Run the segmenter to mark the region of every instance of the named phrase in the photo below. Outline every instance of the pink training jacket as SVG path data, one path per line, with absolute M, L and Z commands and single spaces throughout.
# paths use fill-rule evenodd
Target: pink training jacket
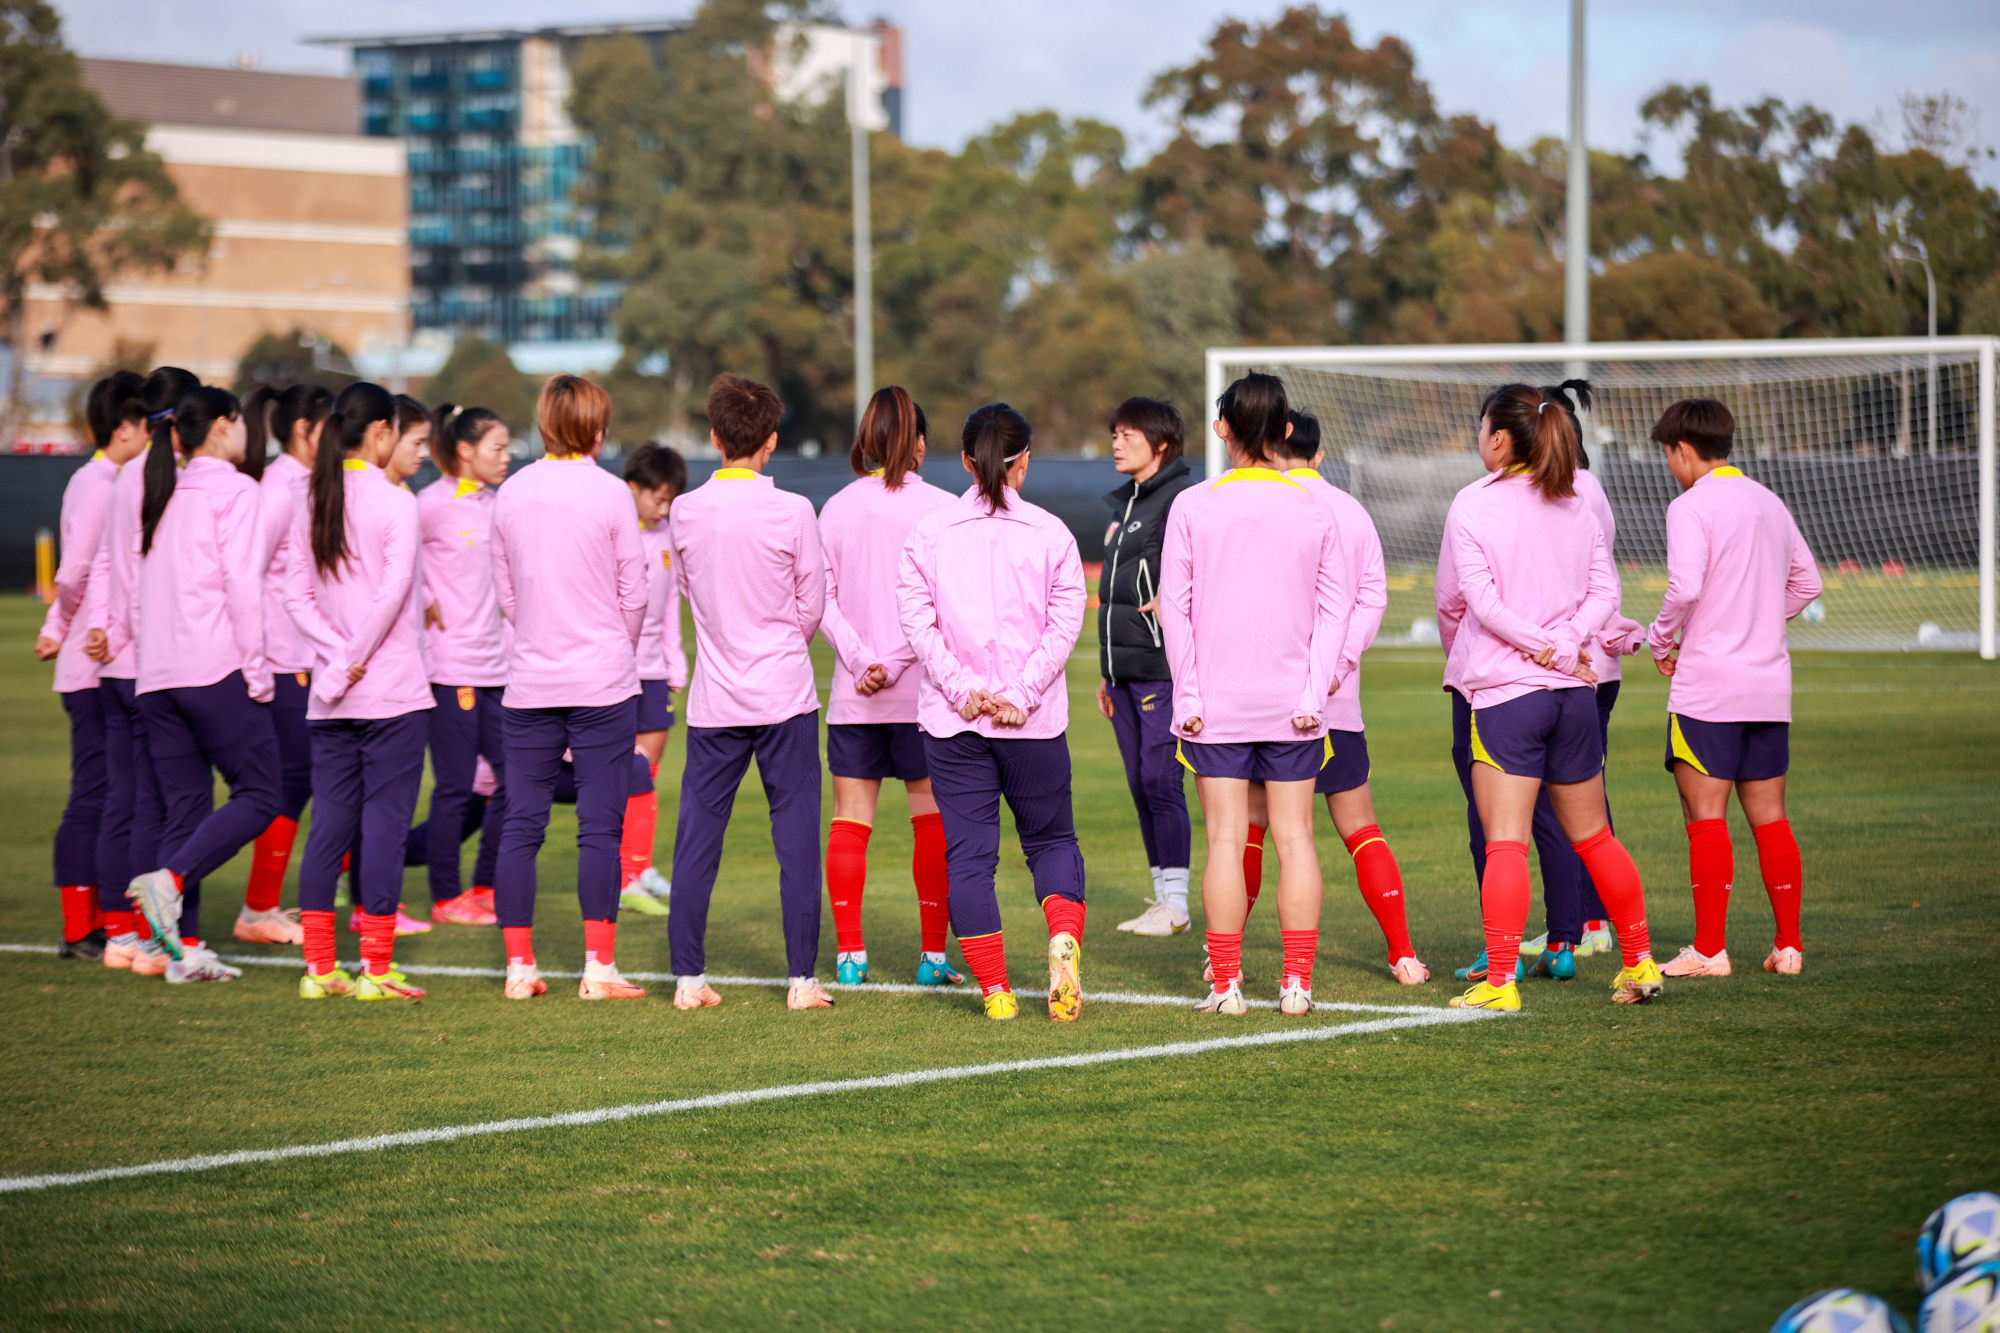
M 671 516 L 667 516 L 650 528 L 641 527 L 640 533 L 648 580 L 648 604 L 638 647 L 638 673 L 641 681 L 665 681 L 672 690 L 682 690 L 688 685 L 688 670 L 683 643 L 678 580 L 671 549 Z
M 1377 637 L 1387 605 L 1386 565 L 1379 534 L 1368 512 L 1352 494 L 1326 481 L 1315 468 L 1298 468 L 1287 471 L 1328 507 L 1348 563 L 1348 583 L 1354 600 L 1335 676 L 1338 686 L 1326 705 L 1327 730 L 1360 731 L 1364 729 L 1360 692 L 1360 659 Z
M 1584 651 L 1601 684 L 1622 679 L 1622 656 L 1638 651 L 1644 640 L 1645 627 L 1622 614 L 1622 582 L 1617 573 L 1615 546 L 1616 522 L 1608 498 L 1596 476 L 1586 469 L 1579 468 L 1575 475 L 1575 489 L 1599 523 L 1607 551 L 1612 557 L 1614 581 L 1618 584 L 1619 601 L 1602 629 L 1585 641 Z
M 310 508 L 299 511 L 286 545 L 291 557 L 285 589 L 286 609 L 314 655 L 312 690 L 308 702 L 308 720 L 360 720 L 393 718 L 434 707 L 422 645 L 421 533 L 416 498 L 363 458 L 343 459 L 344 517 L 349 559 L 331 574 L 319 569 L 312 553 Z M 350 683 L 347 668 L 358 663 L 367 666 L 363 680 Z
M 603 707 L 638 695 L 636 648 L 648 602 L 644 559 L 629 488 L 591 458 L 543 458 L 518 471 L 499 489 L 492 529 L 493 577 L 501 611 L 513 626 L 504 705 L 513 708 Z
M 266 571 L 263 601 L 268 655 L 276 672 L 294 672 L 310 670 L 313 652 L 285 610 L 285 584 L 290 568 L 289 540 L 296 516 L 308 508 L 310 469 L 288 451 L 270 461 L 262 478 L 263 539 L 267 557 L 263 567 Z
M 1441 632 L 1449 621 L 1447 674 L 1475 709 L 1494 706 L 1536 690 L 1584 686 L 1573 673 L 1584 642 L 1601 629 L 1616 608 L 1617 580 L 1601 526 L 1580 494 L 1557 500 L 1544 499 L 1524 471 L 1511 469 L 1490 475 L 1461 491 L 1447 514 L 1436 596 Z M 1551 645 L 1557 651 L 1552 667 L 1540 667 L 1529 656 Z
M 696 662 L 687 699 L 687 724 L 709 728 L 771 725 L 819 709 L 809 643 L 820 624 L 825 600 L 824 558 L 811 505 L 805 497 L 779 490 L 770 478 L 743 466 L 724 466 L 703 484 L 673 502 L 670 542 L 681 589 L 691 608 L 696 630 Z
M 1324 726 L 1354 604 L 1347 554 L 1328 504 L 1297 479 L 1264 467 L 1239 467 L 1184 492 L 1173 505 L 1164 539 L 1160 588 L 1160 622 L 1173 676 L 1175 733 L 1207 744 L 1314 740 Z M 1295 716 L 1316 720 L 1317 731 L 1303 733 L 1293 726 Z M 1199 736 L 1190 736 L 1186 723 L 1201 721 Z
M 916 723 L 923 671 L 910 671 L 917 659 L 903 631 L 897 603 L 897 581 L 903 547 L 914 527 L 927 515 L 953 504 L 956 497 L 910 471 L 897 489 L 888 489 L 879 471 L 851 482 L 827 501 L 820 513 L 819 529 L 827 565 L 826 606 L 820 629 L 836 655 L 828 706 L 830 724 Z M 856 692 L 854 680 L 873 664 L 885 666 L 890 684 L 869 697 Z
M 155 529 L 151 550 L 138 560 L 136 585 L 113 580 L 109 635 L 115 652 L 122 632 L 130 636 L 137 651 L 136 693 L 207 686 L 240 669 L 253 699 L 267 703 L 273 696 L 272 673 L 264 653 L 262 497 L 258 484 L 218 457 L 196 456 L 180 468 L 175 489 Z
M 99 597 L 90 599 L 85 608 L 85 631 L 96 629 L 105 631 L 112 658 L 100 670 L 100 678 L 131 680 L 137 675 L 136 653 L 133 648 L 129 604 L 137 584 L 143 496 L 144 452 L 120 469 L 112 489 L 106 526 L 89 574 L 90 582 L 101 590 Z M 120 607 L 119 622 L 113 626 L 113 603 Z
M 109 525 L 113 489 L 120 469 L 99 451 L 70 477 L 64 491 L 60 514 L 60 561 L 54 577 L 56 594 L 38 634 L 61 645 L 54 661 L 54 690 L 60 694 L 95 688 L 100 676 L 100 665 L 84 654 L 84 642 L 97 605 L 104 600 L 105 588 L 90 577 Z M 72 625 L 82 626 L 72 635 Z
M 436 605 L 441 627 L 426 626 L 424 637 L 431 681 L 443 685 L 493 687 L 507 684 L 505 628 L 493 579 L 492 528 L 497 499 L 494 492 L 473 479 L 443 476 L 420 491 L 416 496 L 422 555 L 420 566 L 425 606 Z
M 1679 642 L 1680 656 L 1669 690 L 1668 711 L 1699 720 L 1717 722 L 1791 721 L 1792 681 L 1785 624 L 1821 594 L 1822 584 L 1814 557 L 1786 506 L 1776 495 L 1732 466 L 1714 469 L 1671 503 L 1667 510 L 1668 588 L 1661 611 L 1647 633 L 1655 658 L 1666 658 Z
M 1087 599 L 1079 551 L 1064 523 L 1007 488 L 1008 508 L 992 512 L 976 486 L 927 514 L 914 525 L 898 559 L 896 600 L 900 625 L 921 669 L 916 722 L 926 734 L 941 738 L 970 731 L 996 739 L 1051 739 L 1065 734 L 1068 720 L 1067 663 L 1081 632 Z M 1002 727 L 986 714 L 969 723 L 957 711 L 973 689 L 983 689 L 1024 710 L 1027 719 L 1021 727 Z

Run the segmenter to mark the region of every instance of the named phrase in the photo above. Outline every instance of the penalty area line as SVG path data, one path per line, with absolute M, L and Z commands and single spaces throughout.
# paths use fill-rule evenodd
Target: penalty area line
M 1042 1072 L 1291 1044 L 1403 1029 L 1488 1021 L 1501 1016 L 1478 1010 L 1434 1009 L 1348 1023 L 1021 1060 L 915 1070 L 878 1076 L 800 1083 L 530 1117 L 522 1117 L 268 1149 L 249 1150 L 60 1173 L 0 1178 L 0 1194 L 29 1192 L 153 1175 L 187 1174 L 297 1159 L 373 1152 L 533 1130 L 571 1128 L 833 1094 L 898 1089 L 1009 1074 Z

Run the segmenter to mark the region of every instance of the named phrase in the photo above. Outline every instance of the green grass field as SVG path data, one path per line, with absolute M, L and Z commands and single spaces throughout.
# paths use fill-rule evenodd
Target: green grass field
M 1806 855 L 1808 972 L 1782 981 L 1758 971 L 1770 923 L 1739 816 L 1734 979 L 1672 985 L 1656 1007 L 1613 1007 L 1609 959 L 1586 960 L 1575 984 L 1533 983 L 1516 1018 L 814 1097 L 0 1196 L 0 1326 L 12 1328 L 1004 1328 L 1763 1329 L 1790 1301 L 1821 1286 L 1855 1284 L 1914 1310 L 1912 1235 L 1930 1209 L 1953 1193 L 2000 1186 L 2000 973 L 1994 890 L 2000 793 L 2000 673 L 1966 656 L 1815 656 L 1800 662 L 1792 811 Z M 299 1002 L 292 968 L 252 967 L 233 985 L 175 987 L 28 952 L 0 955 L 0 1177 L 57 1172 L 836 1079 L 1353 1022 L 1355 1013 L 1200 1020 L 1186 1009 L 1088 1002 L 1080 1024 L 987 1023 L 972 998 L 842 993 L 833 1012 L 789 1014 L 777 990 L 729 986 L 722 1009 L 680 1015 L 666 999 L 586 1007 L 560 982 L 543 1001 L 510 1004 L 488 978 L 435 978 L 421 1007 Z M 1316 988 L 1320 1000 L 1442 1006 L 1481 940 L 1435 654 L 1371 653 L 1365 682 L 1378 810 L 1404 867 L 1416 942 L 1443 981 L 1409 991 L 1392 984 L 1339 842 L 1321 819 L 1328 894 Z M 19 646 L 0 673 L 0 943 L 52 944 L 58 925 L 47 848 L 65 793 L 63 716 L 28 648 L 39 607 L 0 602 L 0 639 Z M 1086 654 L 1070 668 L 1078 810 L 1094 908 L 1085 946 L 1085 990 L 1198 994 L 1199 936 L 1140 942 L 1110 929 L 1142 900 L 1146 872 L 1108 728 L 1088 705 L 1094 667 Z M 1612 795 L 1620 829 L 1647 879 L 1662 956 L 1691 937 L 1684 841 L 1661 754 L 1663 681 L 1634 671 L 1613 727 Z M 741 976 L 784 972 L 762 792 L 741 796 L 713 916 L 711 968 Z M 906 980 L 918 942 L 898 795 L 879 822 L 867 920 L 877 980 Z M 569 812 L 559 811 L 545 858 L 539 950 L 546 968 L 580 967 Z M 1000 874 L 1016 977 L 1033 978 L 1043 932 L 1017 849 L 1009 845 Z M 399 946 L 409 963 L 497 966 L 498 932 L 449 928 Z M 627 919 L 618 954 L 627 971 L 667 970 L 665 921 Z M 1260 910 L 1245 947 L 1253 994 L 1275 996 L 1277 923 Z M 242 859 L 211 880 L 205 928 L 225 938 L 244 881 Z M 672 781 L 662 788 L 662 866 L 672 828 Z

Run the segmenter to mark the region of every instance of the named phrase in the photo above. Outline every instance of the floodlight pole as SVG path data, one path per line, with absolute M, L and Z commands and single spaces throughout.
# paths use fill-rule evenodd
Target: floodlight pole
M 1577 350 L 1589 344 L 1590 282 L 1589 255 L 1589 169 L 1586 136 L 1586 0 L 1571 0 L 1571 39 L 1565 235 L 1565 316 L 1564 341 L 1573 352 L 1565 367 L 1567 378 L 1586 378 L 1589 364 Z
M 1927 356 L 1927 399 L 1928 411 L 1926 452 L 1933 456 L 1937 453 L 1939 408 L 1938 399 L 1938 364 L 1934 349 Z M 1927 335 L 1934 345 L 1938 335 L 1936 289 L 1933 272 L 1926 255 L 1897 248 L 1891 252 L 1893 258 L 1906 262 L 1915 262 L 1921 265 L 1926 277 L 1928 314 Z
M 874 391 L 874 370 L 869 135 L 867 120 L 865 63 L 873 45 L 862 31 L 850 31 L 853 58 L 848 80 L 848 110 L 851 140 L 853 260 L 854 278 L 855 418 L 857 426 Z

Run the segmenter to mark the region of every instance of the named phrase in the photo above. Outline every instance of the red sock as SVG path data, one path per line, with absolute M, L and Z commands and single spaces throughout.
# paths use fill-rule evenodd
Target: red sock
M 1723 819 L 1693 821 L 1686 826 L 1689 846 L 1690 879 L 1695 911 L 1696 927 L 1693 947 L 1702 954 L 1712 956 L 1726 948 L 1726 926 L 1734 871 L 1733 850 L 1727 821 Z
M 375 976 L 384 975 L 392 969 L 395 934 L 396 913 L 372 914 L 364 911 L 361 920 L 361 953 L 364 971 Z
M 116 936 L 126 934 L 135 934 L 137 930 L 137 913 L 130 910 L 114 910 L 103 913 L 104 927 L 108 936 Z
M 1295 978 L 1310 989 L 1319 933 L 1317 929 L 1294 931 L 1280 929 L 1284 962 L 1283 975 L 1287 978 Z
M 1650 954 L 1650 943 L 1642 882 L 1634 862 L 1608 825 L 1596 835 L 1572 846 L 1582 860 L 1617 931 L 1623 963 L 1628 968 Z
M 1354 860 L 1359 890 L 1383 934 L 1391 965 L 1415 953 L 1409 937 L 1402 879 L 1397 861 L 1378 826 L 1371 824 L 1345 839 L 1345 844 Z
M 621 888 L 632 884 L 652 864 L 657 828 L 657 792 L 650 788 L 628 797 L 623 820 L 620 848 L 622 873 Z
M 1248 828 L 1243 861 L 1247 900 L 1246 912 L 1255 905 L 1261 891 L 1264 843 L 1266 827 L 1252 824 Z
M 533 965 L 536 961 L 532 941 L 532 927 L 502 927 L 504 950 L 509 964 Z
M 997 931 L 986 935 L 960 939 L 961 951 L 983 996 L 1011 989 L 1008 979 L 1003 934 Z
M 1220 994 L 1226 990 L 1231 982 L 1239 979 L 1243 932 L 1224 933 L 1208 929 L 1206 936 L 1212 979 L 1211 983 L 1214 993 Z
M 307 971 L 315 975 L 322 975 L 333 970 L 337 965 L 335 912 L 331 910 L 304 910 L 299 914 L 304 935 L 303 950 Z
M 96 892 L 95 887 L 90 885 L 73 885 L 60 888 L 60 902 L 63 921 L 63 937 L 65 941 L 79 940 L 88 935 L 94 927 L 92 921 Z
M 586 962 L 594 962 L 608 966 L 614 964 L 616 921 L 586 919 L 583 923 L 585 932 Z
M 1776 921 L 1775 948 L 1802 949 L 1801 926 L 1802 856 L 1790 823 L 1787 819 L 1752 828 L 1757 843 L 1761 873 Z
M 825 874 L 836 935 L 836 949 L 841 952 L 858 952 L 866 950 L 862 922 L 862 905 L 867 873 L 867 849 L 873 827 L 860 821 L 838 817 L 832 820 L 828 833 L 825 860 Z
M 1086 910 L 1085 903 L 1054 895 L 1042 900 L 1042 905 L 1051 939 L 1059 933 L 1068 932 L 1080 942 L 1083 933 Z
M 1513 841 L 1492 841 L 1487 844 L 1485 870 L 1481 886 L 1481 904 L 1488 963 L 1487 984 L 1503 986 L 1511 982 L 1530 905 L 1531 893 L 1526 844 Z
M 244 907 L 253 911 L 270 910 L 281 902 L 283 884 L 298 831 L 297 821 L 281 815 L 275 818 L 255 842 Z
M 914 848 L 912 870 L 920 913 L 921 948 L 924 952 L 941 953 L 946 949 L 949 927 L 948 893 L 949 887 L 945 837 L 941 813 L 934 813 L 912 817 Z

